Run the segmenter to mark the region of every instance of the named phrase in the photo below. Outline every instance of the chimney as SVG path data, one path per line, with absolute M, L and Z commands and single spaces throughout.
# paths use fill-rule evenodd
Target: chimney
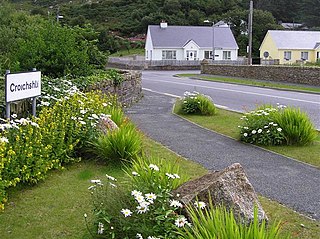
M 168 25 L 167 22 L 166 23 L 163 19 L 162 22 L 160 24 L 160 28 L 163 29 L 167 28 Z

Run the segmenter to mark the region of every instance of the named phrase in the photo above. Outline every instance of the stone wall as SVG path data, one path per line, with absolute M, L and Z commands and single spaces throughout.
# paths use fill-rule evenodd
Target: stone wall
M 309 85 L 316 86 L 320 86 L 320 67 L 305 67 L 283 66 L 268 66 L 254 65 L 250 66 L 246 65 L 233 66 L 229 65 L 214 65 L 208 64 L 205 62 L 201 64 L 201 73 L 203 74 L 218 75 L 236 77 L 253 79 L 270 81 L 290 83 L 304 84 Z
M 119 72 L 122 76 L 124 79 L 122 83 L 118 85 L 114 85 L 112 81 L 108 80 L 105 80 L 95 84 L 94 86 L 89 87 L 89 90 L 101 90 L 103 93 L 108 94 L 113 94 L 117 95 L 119 102 L 124 106 L 130 106 L 131 104 L 136 102 L 140 100 L 142 96 L 141 71 L 131 71 L 119 70 Z

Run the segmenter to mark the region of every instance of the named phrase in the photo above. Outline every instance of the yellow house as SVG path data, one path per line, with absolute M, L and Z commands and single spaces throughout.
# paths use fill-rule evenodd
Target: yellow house
M 273 30 L 269 30 L 266 35 L 260 47 L 260 58 L 265 59 L 275 60 L 279 60 L 279 64 L 291 64 L 299 62 L 315 62 L 320 59 L 320 31 L 295 31 Z

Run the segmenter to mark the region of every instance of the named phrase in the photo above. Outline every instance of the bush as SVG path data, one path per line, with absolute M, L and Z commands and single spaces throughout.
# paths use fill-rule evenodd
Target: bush
M 113 99 L 102 95 L 99 93 L 91 93 L 83 94 L 72 90 L 64 97 L 58 99 L 53 96 L 47 98 L 48 101 L 42 101 L 42 108 L 37 118 L 27 119 L 22 118 L 9 121 L 3 120 L 3 124 L 0 124 L 0 207 L 3 208 L 3 204 L 6 200 L 5 195 L 5 189 L 12 186 L 16 186 L 17 183 L 35 183 L 44 178 L 48 170 L 55 168 L 61 168 L 63 164 L 77 160 L 76 152 L 85 147 L 88 139 L 94 138 L 96 134 L 95 126 L 101 114 L 109 113 L 113 107 Z
M 281 145 L 285 144 L 290 145 L 305 145 L 311 143 L 317 137 L 316 131 L 309 118 L 306 114 L 300 111 L 300 109 L 290 108 L 280 105 L 276 107 L 265 105 L 259 107 L 254 111 L 245 114 L 242 118 L 244 121 L 243 125 L 239 126 L 241 135 L 240 137 L 242 141 L 249 143 L 264 145 Z
M 247 113 L 241 118 L 244 122 L 242 126 L 239 126 L 241 130 L 240 131 L 241 136 L 240 137 L 241 140 L 248 143 L 264 145 L 280 145 L 284 143 L 285 139 L 283 134 L 282 129 L 275 121 L 275 116 L 278 112 L 278 109 L 271 106 L 261 106 L 257 110 Z
M 271 224 L 267 229 L 266 226 L 266 221 L 262 221 L 259 225 L 258 216 L 258 212 L 256 207 L 255 209 L 254 216 L 254 220 L 248 225 L 241 224 L 237 222 L 232 212 L 227 211 L 225 207 L 215 207 L 211 204 L 209 208 L 204 208 L 204 210 L 199 207 L 188 206 L 187 209 L 191 216 L 192 223 L 192 227 L 185 227 L 182 229 L 180 229 L 180 239 L 212 239 L 216 238 L 223 239 L 231 239 L 229 238 L 238 239 L 271 239 L 284 238 L 279 236 L 280 228 L 280 223 L 274 224 L 276 223 Z
M 116 70 L 114 69 L 110 69 L 108 72 L 109 77 L 112 81 L 115 86 L 117 86 L 121 84 L 124 80 L 124 79 L 120 73 Z
M 137 156 L 141 153 L 142 147 L 142 142 L 141 137 L 139 133 L 132 124 L 127 123 L 121 126 L 117 129 L 110 130 L 105 134 L 103 133 L 99 134 L 98 138 L 91 140 L 92 147 L 91 151 L 101 159 L 108 160 L 123 160 L 129 162 L 133 159 L 137 158 Z
M 289 107 L 279 112 L 275 117 L 275 120 L 279 125 L 282 128 L 284 136 L 288 145 L 305 145 L 310 143 L 316 139 L 317 135 L 316 130 L 306 113 L 300 111 L 300 109 L 296 109 L 291 107 Z
M 214 115 L 216 112 L 216 108 L 213 103 L 211 98 L 208 96 L 199 93 L 194 91 L 192 93 L 188 91 L 184 93 L 184 97 L 178 100 L 176 105 L 178 110 L 178 112 L 185 114 L 191 114 L 210 115 Z
M 97 233 L 100 238 L 122 238 L 126 239 L 130 238 L 176 238 L 177 226 L 178 222 L 182 221 L 186 224 L 186 219 L 178 214 L 182 206 L 180 202 L 172 199 L 171 190 L 182 181 L 176 171 L 166 171 L 177 167 L 167 162 L 163 162 L 163 167 L 158 166 L 153 159 L 146 161 L 140 158 L 133 161 L 133 167 L 127 167 L 126 172 L 131 179 L 129 183 L 120 184 L 117 180 L 107 174 L 109 182 L 105 183 L 99 180 L 93 180 L 94 185 L 89 187 L 93 197 L 96 219 Z

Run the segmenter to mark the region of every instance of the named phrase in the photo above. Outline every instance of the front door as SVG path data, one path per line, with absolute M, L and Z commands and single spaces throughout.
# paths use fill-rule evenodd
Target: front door
M 196 60 L 197 58 L 197 51 L 191 50 L 187 50 L 186 52 L 187 56 L 187 60 Z

